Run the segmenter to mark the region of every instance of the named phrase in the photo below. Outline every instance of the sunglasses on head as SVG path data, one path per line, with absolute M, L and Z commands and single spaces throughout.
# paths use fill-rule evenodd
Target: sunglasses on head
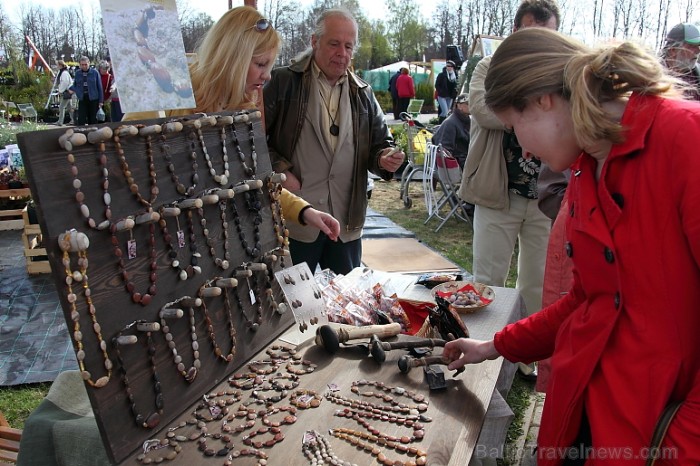
M 255 29 L 259 32 L 263 32 L 271 28 L 272 26 L 269 20 L 264 18 L 260 18 L 262 19 L 257 20 L 254 25 L 249 28 L 250 29 Z

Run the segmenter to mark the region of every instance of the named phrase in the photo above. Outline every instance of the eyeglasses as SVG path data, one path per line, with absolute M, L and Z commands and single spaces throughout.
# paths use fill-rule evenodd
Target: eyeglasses
M 249 30 L 254 28 L 255 29 L 259 32 L 263 32 L 271 28 L 272 26 L 269 20 L 265 18 L 260 18 L 262 19 L 257 20 L 255 24 L 249 28 L 247 29 Z

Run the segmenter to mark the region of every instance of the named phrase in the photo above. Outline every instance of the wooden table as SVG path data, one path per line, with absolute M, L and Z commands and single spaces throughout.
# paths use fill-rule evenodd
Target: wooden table
M 486 413 L 504 364 L 502 358 L 467 367 L 463 373 L 455 378 L 446 370 L 447 389 L 430 392 L 424 382 L 423 370 L 416 368 L 407 374 L 401 374 L 396 365 L 399 357 L 404 353 L 397 351 L 387 353 L 387 359 L 381 366 L 368 356 L 366 349 L 357 346 L 341 348 L 333 357 L 308 339 L 297 347 L 304 358 L 318 365 L 318 369 L 312 374 L 301 376 L 301 387 L 321 393 L 328 392 L 328 384 L 336 384 L 341 395 L 355 397 L 350 391 L 351 382 L 362 379 L 382 382 L 386 384 L 424 393 L 431 403 L 426 414 L 434 420 L 426 425 L 426 437 L 416 445 L 428 451 L 428 465 L 466 465 L 474 452 Z M 328 428 L 341 427 L 362 429 L 356 422 L 332 415 L 339 407 L 324 399 L 319 408 L 299 411 L 297 423 L 284 427 L 285 441 L 265 451 L 269 454 L 268 464 L 275 465 L 301 466 L 309 464 L 301 451 L 301 438 L 307 429 L 317 430 L 328 437 L 336 454 L 341 458 L 362 465 L 378 464 L 372 456 L 328 435 Z M 496 298 L 492 304 L 477 313 L 462 316 L 474 338 L 489 338 L 507 323 L 519 319 L 522 314 L 522 302 L 516 290 L 494 287 Z M 177 461 L 183 464 L 221 464 L 224 462 L 205 457 L 190 444 L 178 456 Z M 410 434 L 410 429 L 378 421 L 378 428 L 387 434 L 399 436 Z M 292 328 L 273 345 L 299 339 L 298 329 Z M 401 294 L 415 298 L 424 294 L 427 290 L 410 287 Z M 387 450 L 387 457 L 406 460 L 410 457 Z M 171 427 L 191 417 L 191 408 L 170 426 Z M 235 464 L 256 464 L 252 458 L 237 458 Z M 121 464 L 138 464 L 135 453 Z M 407 283 L 414 280 L 396 275 L 397 283 Z M 230 388 L 227 382 L 215 388 L 212 392 Z M 265 353 L 261 352 L 254 360 L 266 359 Z M 241 446 L 240 439 L 233 437 L 237 447 Z M 164 438 L 162 433 L 156 438 Z

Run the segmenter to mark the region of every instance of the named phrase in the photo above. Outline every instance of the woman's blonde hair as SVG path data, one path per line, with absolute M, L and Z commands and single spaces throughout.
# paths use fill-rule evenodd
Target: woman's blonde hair
M 230 9 L 209 30 L 198 47 L 196 60 L 189 66 L 198 112 L 216 112 L 228 109 L 250 108 L 255 106 L 258 96 L 246 94 L 246 79 L 250 63 L 253 58 L 273 50 L 277 54 L 281 44 L 281 39 L 270 23 L 266 30 L 259 30 L 256 26 L 258 21 L 265 19 L 255 8 L 244 6 Z
M 615 46 L 592 49 L 573 39 L 555 31 L 536 27 L 521 30 L 512 34 L 500 45 L 494 54 L 485 81 L 485 103 L 494 111 L 512 108 L 518 111 L 524 110 L 532 98 L 552 93 L 562 96 L 570 102 L 575 135 L 582 148 L 600 140 L 607 140 L 617 143 L 623 140 L 623 127 L 604 110 L 603 103 L 625 98 L 632 92 L 681 98 L 677 80 L 666 73 L 654 55 L 635 42 L 625 42 Z

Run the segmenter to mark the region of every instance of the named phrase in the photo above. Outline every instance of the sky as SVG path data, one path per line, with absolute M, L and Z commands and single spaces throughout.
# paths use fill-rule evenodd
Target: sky
M 214 21 L 218 20 L 225 12 L 228 8 L 228 0 L 187 0 L 193 9 L 205 12 L 211 16 Z M 359 3 L 365 14 L 370 19 L 384 19 L 387 15 L 387 11 L 384 0 L 359 0 Z M 86 6 L 88 10 L 92 7 L 99 8 L 99 0 L 50 0 L 51 7 L 58 9 L 68 6 L 77 5 L 82 5 Z M 10 14 L 12 19 L 17 19 L 12 16 L 17 14 L 17 8 L 20 3 L 25 4 L 47 4 L 46 0 L 26 0 L 22 3 L 15 0 L 3 0 L 3 5 L 7 10 L 14 11 Z M 423 14 L 428 18 L 434 6 L 433 2 L 428 0 L 423 0 L 419 2 Z M 312 4 L 313 0 L 297 0 L 305 7 Z M 233 0 L 233 7 L 243 5 L 243 0 Z M 260 0 L 259 5 L 264 4 Z

